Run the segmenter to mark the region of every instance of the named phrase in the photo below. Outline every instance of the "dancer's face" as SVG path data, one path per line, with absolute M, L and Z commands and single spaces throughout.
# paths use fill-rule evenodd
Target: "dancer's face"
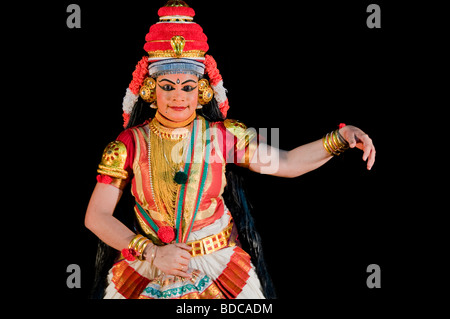
M 157 77 L 156 82 L 156 102 L 159 113 L 170 120 L 177 122 L 181 122 L 189 118 L 196 110 L 198 103 L 198 77 L 191 74 L 168 74 Z

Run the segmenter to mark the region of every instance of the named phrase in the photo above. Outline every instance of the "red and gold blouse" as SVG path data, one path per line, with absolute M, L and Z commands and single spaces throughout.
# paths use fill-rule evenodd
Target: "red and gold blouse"
M 164 127 L 155 119 L 147 121 L 143 124 L 123 131 L 116 140 L 106 147 L 98 171 L 98 181 L 123 189 L 127 183 L 131 181 L 131 191 L 136 201 L 134 209 L 137 220 L 143 232 L 156 243 L 160 242 L 156 232 L 165 225 L 176 228 L 178 242 L 186 242 L 190 233 L 213 223 L 225 213 L 226 209 L 222 195 L 226 184 L 225 172 L 227 163 L 233 163 L 242 166 L 248 166 L 257 147 L 256 132 L 237 121 L 228 119 L 223 122 L 208 122 L 202 116 L 198 116 L 185 130 L 171 130 Z M 169 177 L 181 171 L 187 177 L 185 182 L 175 182 Z M 177 158 L 182 160 L 175 164 Z

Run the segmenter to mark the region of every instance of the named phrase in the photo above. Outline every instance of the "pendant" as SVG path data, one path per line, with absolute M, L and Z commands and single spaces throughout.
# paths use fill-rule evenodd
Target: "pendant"
M 181 171 L 176 172 L 176 173 L 174 177 L 174 181 L 178 184 L 186 184 L 188 178 L 187 174 L 180 170 Z

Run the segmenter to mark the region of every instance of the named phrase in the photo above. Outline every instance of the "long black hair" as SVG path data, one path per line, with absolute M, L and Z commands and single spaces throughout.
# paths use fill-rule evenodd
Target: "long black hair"
M 249 253 L 251 259 L 261 283 L 265 297 L 271 299 L 276 298 L 275 290 L 265 262 L 261 242 L 261 238 L 256 229 L 252 215 L 252 207 L 247 199 L 243 177 L 239 167 L 235 165 L 227 165 L 226 173 L 227 185 L 224 190 L 223 196 L 227 207 L 231 213 L 238 231 L 238 240 L 244 250 Z M 94 282 L 94 287 L 92 293 L 92 298 L 103 298 L 107 273 L 112 266 L 117 255 L 116 251 L 99 240 L 96 261 L 96 272 Z M 156 111 L 147 103 L 139 97 L 130 116 L 128 124 L 126 128 L 130 128 L 143 123 L 148 119 L 153 117 Z M 137 226 L 135 220 L 130 219 L 129 208 L 133 201 L 128 185 L 124 190 L 123 195 L 115 211 L 115 216 L 131 229 L 136 229 Z M 212 122 L 225 121 L 214 98 L 209 103 L 205 105 L 197 113 L 201 115 L 207 120 Z M 128 209 L 123 206 L 128 204 Z

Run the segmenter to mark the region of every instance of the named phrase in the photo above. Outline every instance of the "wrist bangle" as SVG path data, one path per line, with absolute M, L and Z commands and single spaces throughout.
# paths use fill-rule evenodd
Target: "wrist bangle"
M 155 244 L 154 246 L 154 250 L 151 257 L 152 258 L 151 263 L 152 267 L 154 262 L 154 261 L 156 258 L 157 253 L 158 249 L 158 248 Z
M 333 139 L 333 132 L 332 132 L 328 134 L 327 135 L 327 140 L 328 144 L 331 149 L 333 153 L 333 154 L 338 155 L 340 154 L 338 145 L 335 145 Z
M 149 261 L 151 259 L 147 258 L 147 257 L 153 249 L 154 245 L 154 244 L 150 241 L 146 243 L 142 250 L 142 259 L 145 260 Z M 149 248 L 147 252 L 146 251 L 146 250 L 151 243 L 151 247 Z
M 143 244 L 144 244 L 150 239 L 143 237 L 137 241 L 134 247 L 134 249 L 138 252 L 140 252 L 142 248 Z
M 146 239 L 145 237 L 142 237 L 137 240 L 132 248 L 132 249 L 136 251 L 137 254 L 139 251 L 139 247 L 144 243 Z
M 150 263 L 152 267 L 153 263 L 156 253 L 156 247 L 157 247 L 154 243 L 153 246 L 150 248 L 151 252 L 150 256 L 147 260 L 147 257 L 146 260 L 150 262 Z
M 146 259 L 144 255 L 145 248 L 147 247 L 151 240 L 147 239 L 142 243 L 143 244 L 139 246 L 137 250 L 138 252 L 138 259 L 142 261 L 144 261 Z
M 346 149 L 348 149 L 349 148 L 349 144 L 348 143 L 340 133 L 338 129 L 337 131 L 337 134 L 336 135 L 340 142 L 345 145 Z
M 333 156 L 334 155 L 330 148 L 329 147 L 326 139 L 326 135 L 322 138 L 322 142 L 323 146 L 328 153 Z
M 134 249 L 134 247 L 137 241 L 138 241 L 143 238 L 145 237 L 139 234 L 137 234 L 130 242 L 128 246 L 128 249 Z
M 139 260 L 144 260 L 142 255 L 143 251 L 150 241 L 148 238 L 140 234 L 136 234 L 132 239 L 128 245 L 128 249 L 124 249 L 122 250 L 122 254 L 126 259 L 131 261 L 135 260 L 136 256 Z
M 349 147 L 348 142 L 340 135 L 339 130 L 339 129 L 329 133 L 328 133 L 323 137 L 322 142 L 325 149 L 331 156 L 339 155 L 345 151 Z
M 335 130 L 333 133 L 333 139 L 338 147 L 341 151 L 342 152 L 348 149 L 349 147 L 349 145 L 347 141 L 340 135 L 339 130 Z

